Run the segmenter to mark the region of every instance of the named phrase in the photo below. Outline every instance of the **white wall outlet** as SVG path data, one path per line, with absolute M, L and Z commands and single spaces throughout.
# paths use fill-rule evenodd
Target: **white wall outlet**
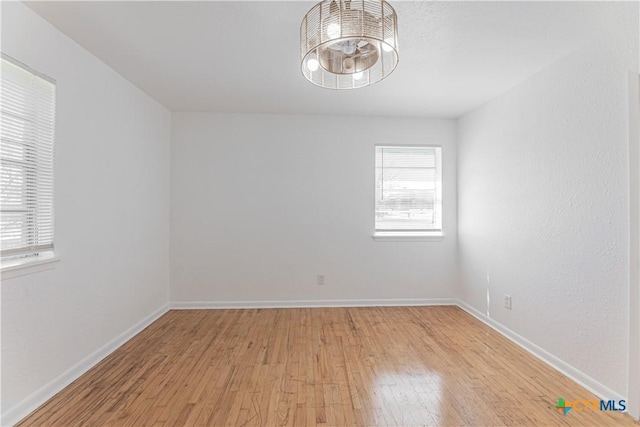
M 512 299 L 510 295 L 504 294 L 504 307 L 509 310 L 513 309 L 512 308 Z
M 325 279 L 324 275 L 317 275 L 317 285 L 319 285 L 321 286 L 325 284 Z

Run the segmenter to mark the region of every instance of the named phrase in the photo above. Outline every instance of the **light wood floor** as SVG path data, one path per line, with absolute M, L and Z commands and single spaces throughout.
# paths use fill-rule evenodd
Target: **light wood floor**
M 222 426 L 264 425 L 312 426 L 400 425 L 476 425 L 635 425 L 630 417 L 622 413 L 570 411 L 565 417 L 554 408 L 556 400 L 597 399 L 593 395 L 536 359 L 517 346 L 456 307 L 391 307 L 385 308 L 343 308 L 171 311 L 108 357 L 21 422 L 20 426 L 43 425 L 70 426 L 184 426 L 199 425 Z

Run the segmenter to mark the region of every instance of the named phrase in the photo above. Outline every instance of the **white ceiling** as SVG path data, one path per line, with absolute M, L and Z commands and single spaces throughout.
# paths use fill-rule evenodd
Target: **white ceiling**
M 315 87 L 304 79 L 299 68 L 299 26 L 302 18 L 314 2 L 268 1 L 246 2 L 221 1 L 201 2 L 170 1 L 158 2 L 28 2 L 28 6 L 172 111 L 240 112 L 457 117 L 482 105 L 588 41 L 613 25 L 625 10 L 614 3 L 572 2 L 439 2 L 392 0 L 399 19 L 400 60 L 397 70 L 383 81 L 361 90 L 335 91 Z

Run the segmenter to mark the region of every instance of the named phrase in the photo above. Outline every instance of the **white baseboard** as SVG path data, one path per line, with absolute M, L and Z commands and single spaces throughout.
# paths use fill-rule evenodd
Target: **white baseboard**
M 626 400 L 626 397 L 614 391 L 542 348 L 485 315 L 473 307 L 458 299 L 457 305 L 465 311 L 527 351 L 531 354 L 602 399 L 607 400 L 611 399 L 616 400 Z
M 171 309 L 237 309 L 260 308 L 301 308 L 324 307 L 361 307 L 396 306 L 422 306 L 445 305 L 457 305 L 457 300 L 453 298 L 441 298 L 437 299 L 380 299 L 358 300 L 284 300 L 262 301 L 211 301 L 205 302 L 183 301 L 177 301 L 170 304 Z
M 12 426 L 28 415 L 49 399 L 90 369 L 111 353 L 144 329 L 169 310 L 169 305 L 165 304 L 143 319 L 94 352 L 76 364 L 59 376 L 11 408 L 3 412 L 0 419 L 0 425 L 5 426 Z

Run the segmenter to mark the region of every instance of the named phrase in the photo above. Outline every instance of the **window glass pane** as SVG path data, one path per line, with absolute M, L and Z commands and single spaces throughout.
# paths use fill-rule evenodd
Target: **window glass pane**
M 37 255 L 40 250 L 53 248 L 53 155 L 55 127 L 55 84 L 24 66 L 2 54 L 0 86 L 0 246 L 2 259 Z
M 441 156 L 441 147 L 404 146 L 376 146 L 376 182 L 375 227 L 376 231 L 441 231 L 441 174 L 440 170 Z

